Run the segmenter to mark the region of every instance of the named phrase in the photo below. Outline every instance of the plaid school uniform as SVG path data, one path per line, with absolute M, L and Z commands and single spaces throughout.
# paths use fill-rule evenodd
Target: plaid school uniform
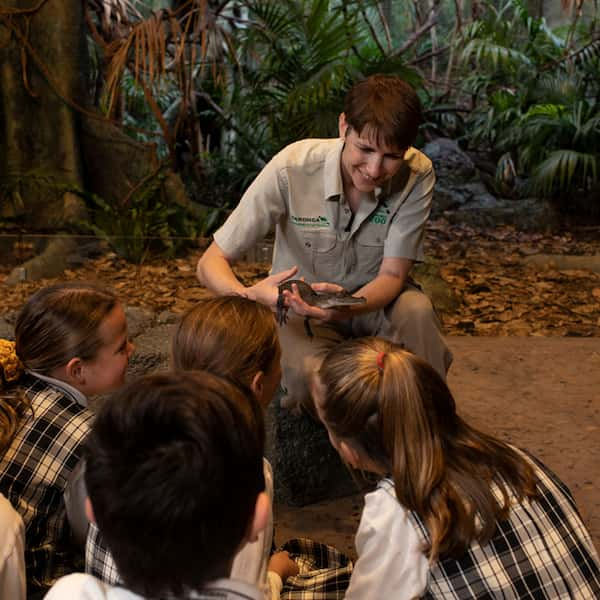
M 28 584 L 31 590 L 48 587 L 59 577 L 76 569 L 76 557 L 71 547 L 70 530 L 67 520 L 63 496 L 71 472 L 80 460 L 82 443 L 89 430 L 92 414 L 84 405 L 86 400 L 77 390 L 49 379 L 28 374 L 21 380 L 21 387 L 31 403 L 31 411 L 27 411 L 18 431 L 0 462 L 0 491 L 5 494 L 25 522 L 26 548 L 25 555 Z
M 105 545 L 102 534 L 95 523 L 90 523 L 86 539 L 85 552 L 85 569 L 86 573 L 93 575 L 102 581 L 111 585 L 123 584 L 116 565 L 110 552 Z
M 465 598 L 482 599 L 589 600 L 600 598 L 600 562 L 590 537 L 579 515 L 570 491 L 551 471 L 535 458 L 520 452 L 536 471 L 539 499 L 512 504 L 508 520 L 498 522 L 496 532 L 488 544 L 481 546 L 475 542 L 460 560 L 448 558 L 440 560 L 431 568 L 423 598 L 428 599 L 460 600 Z M 409 517 L 424 543 L 428 538 L 428 534 L 421 519 L 411 512 Z M 385 484 L 393 490 L 393 484 L 385 479 Z

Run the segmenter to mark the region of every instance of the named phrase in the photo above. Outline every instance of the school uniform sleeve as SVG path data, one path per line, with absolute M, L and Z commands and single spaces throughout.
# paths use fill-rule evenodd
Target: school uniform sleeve
M 397 502 L 392 486 L 380 487 L 365 497 L 365 505 L 356 537 L 357 559 L 346 596 L 346 600 L 365 600 L 375 598 L 393 598 L 397 600 L 407 600 L 420 597 L 426 586 L 428 570 L 428 562 L 420 548 L 420 542 L 416 532 L 410 522 L 406 510 Z

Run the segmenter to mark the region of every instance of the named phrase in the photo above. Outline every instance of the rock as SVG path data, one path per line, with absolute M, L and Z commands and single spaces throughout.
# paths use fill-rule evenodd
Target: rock
M 155 317 L 154 312 L 149 309 L 133 306 L 125 306 L 124 311 L 126 316 L 128 327 L 129 336 L 132 338 L 136 337 L 152 326 Z
M 132 368 L 137 372 L 144 372 L 141 367 L 145 365 L 149 368 L 167 369 L 169 365 L 170 342 L 174 329 L 173 325 L 159 325 L 151 327 L 144 332 L 133 339 L 135 346 L 135 351 L 130 364 Z M 139 369 L 136 365 L 140 365 Z
M 451 224 L 464 224 L 476 227 L 496 227 L 500 225 L 512 225 L 523 231 L 553 231 L 559 229 L 563 221 L 560 214 L 550 202 L 536 198 L 528 198 L 516 200 L 498 198 L 493 206 L 479 206 L 473 201 L 456 211 L 447 211 L 444 215 Z
M 303 412 L 298 414 L 291 410 L 281 409 L 278 397 L 269 406 L 266 417 L 266 429 L 267 439 L 266 456 L 271 463 L 274 473 L 275 501 L 288 505 L 301 506 L 325 499 L 335 498 L 357 492 L 357 485 L 330 442 L 325 428 L 314 418 Z
M 453 314 L 458 308 L 460 303 L 454 294 L 451 288 L 441 276 L 439 266 L 436 261 L 431 258 L 427 257 L 424 262 L 414 266 L 411 274 L 415 280 L 422 288 L 432 301 L 436 309 L 442 313 Z
M 432 161 L 438 181 L 443 185 L 449 187 L 456 186 L 460 186 L 477 176 L 477 171 L 473 162 L 466 152 L 462 150 L 456 141 L 446 138 L 438 138 L 426 144 L 423 151 Z

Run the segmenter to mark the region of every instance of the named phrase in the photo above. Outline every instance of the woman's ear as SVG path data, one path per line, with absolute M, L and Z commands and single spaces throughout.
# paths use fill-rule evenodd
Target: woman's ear
M 249 532 L 247 542 L 255 542 L 258 538 L 259 533 L 265 529 L 269 520 L 271 509 L 271 503 L 269 497 L 265 492 L 262 492 L 257 496 L 254 515 Z
M 251 390 L 256 398 L 260 399 L 262 397 L 264 386 L 264 371 L 258 371 L 254 376 L 250 385 Z
M 93 507 L 92 503 L 88 495 L 85 500 L 85 513 L 87 518 L 90 523 L 96 523 Z
M 347 132 L 348 126 L 348 124 L 346 120 L 345 113 L 341 112 L 339 116 L 338 121 L 338 125 L 339 137 L 345 137 Z

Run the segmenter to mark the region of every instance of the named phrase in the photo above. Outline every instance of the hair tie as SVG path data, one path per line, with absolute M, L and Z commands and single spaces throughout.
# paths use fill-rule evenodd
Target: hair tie
M 377 356 L 376 362 L 378 367 L 380 371 L 383 371 L 384 367 L 384 358 L 386 354 L 386 353 L 382 351 Z
M 18 357 L 15 350 L 15 342 L 4 339 L 0 339 L 0 384 L 3 380 L 7 383 L 13 382 L 19 379 L 24 371 L 24 365 Z

